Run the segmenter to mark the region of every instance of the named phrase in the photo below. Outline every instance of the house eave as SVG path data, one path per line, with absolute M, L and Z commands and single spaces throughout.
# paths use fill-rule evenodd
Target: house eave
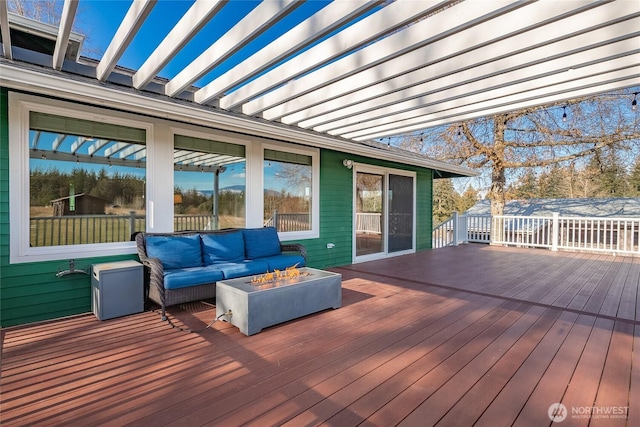
M 357 142 L 240 114 L 219 110 L 213 108 L 129 88 L 123 88 L 115 85 L 62 72 L 45 72 L 31 65 L 7 60 L 3 58 L 0 61 L 0 86 L 55 97 L 84 102 L 134 113 L 139 113 L 169 120 L 175 120 L 196 125 L 212 127 L 227 131 L 286 141 L 310 146 L 338 151 L 348 154 L 365 156 L 413 166 L 431 169 L 453 176 L 477 176 L 477 171 L 418 156 L 412 153 L 403 154 L 365 145 Z

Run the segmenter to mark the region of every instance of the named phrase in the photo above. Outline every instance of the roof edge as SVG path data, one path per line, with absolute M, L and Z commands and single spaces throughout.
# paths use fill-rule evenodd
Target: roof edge
M 359 142 L 265 120 L 171 98 L 124 88 L 111 84 L 98 82 L 92 79 L 60 72 L 55 73 L 45 72 L 30 64 L 18 63 L 0 58 L 0 86 L 43 94 L 54 97 L 93 103 L 98 106 L 113 108 L 133 113 L 140 113 L 166 120 L 176 119 L 182 122 L 212 127 L 227 131 L 286 141 L 343 152 L 347 154 L 360 155 L 434 170 L 461 177 L 477 176 L 478 172 L 471 169 L 421 157 L 416 153 L 406 151 L 406 155 L 365 145 Z

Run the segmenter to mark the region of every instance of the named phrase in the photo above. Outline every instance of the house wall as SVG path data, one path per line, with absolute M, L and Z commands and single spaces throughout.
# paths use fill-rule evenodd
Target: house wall
M 4 327 L 91 312 L 90 275 L 75 274 L 57 278 L 56 273 L 69 267 L 66 261 L 9 264 L 9 183 L 8 138 L 8 90 L 0 87 L 0 327 Z M 344 167 L 341 162 L 348 157 L 356 162 L 385 167 L 415 171 L 417 175 L 416 188 L 417 192 L 416 221 L 417 231 L 416 250 L 431 248 L 432 170 L 410 167 L 370 158 L 355 156 L 328 150 L 320 150 L 320 236 L 316 239 L 300 240 L 307 248 L 310 267 L 325 268 L 349 264 L 352 262 L 353 187 L 353 171 Z M 76 259 L 76 268 L 89 270 L 92 264 L 138 258 L 134 255 Z M 335 248 L 327 249 L 327 243 L 333 243 Z

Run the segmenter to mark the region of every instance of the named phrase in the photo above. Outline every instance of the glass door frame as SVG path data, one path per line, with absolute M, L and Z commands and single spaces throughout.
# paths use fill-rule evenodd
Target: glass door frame
M 352 261 L 354 264 L 379 259 L 413 253 L 415 252 L 417 231 L 416 228 L 416 185 L 417 175 L 415 172 L 390 168 L 374 166 L 365 164 L 354 163 L 353 168 L 353 186 L 352 195 L 353 199 L 352 246 Z M 383 251 L 375 253 L 357 256 L 357 237 L 356 232 L 357 210 L 357 174 L 360 173 L 374 174 L 383 176 L 383 210 L 382 214 L 383 222 Z M 388 244 L 390 195 L 389 194 L 389 175 L 394 175 L 411 177 L 413 181 L 413 192 L 412 245 L 411 249 L 389 252 Z

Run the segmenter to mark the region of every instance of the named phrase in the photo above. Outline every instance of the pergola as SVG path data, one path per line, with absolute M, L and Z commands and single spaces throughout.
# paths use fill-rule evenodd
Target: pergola
M 601 1 L 574 0 L 554 1 L 510 0 L 473 1 L 334 1 L 310 16 L 302 16 L 291 29 L 256 50 L 249 57 L 199 87 L 191 86 L 209 72 L 228 61 L 302 5 L 301 0 L 262 1 L 171 79 L 162 82 L 155 77 L 206 25 L 215 25 L 222 9 L 235 6 L 223 0 L 196 0 L 167 35 L 131 77 L 131 86 L 140 91 L 150 90 L 174 98 L 190 101 L 357 141 L 367 141 L 411 132 L 438 125 L 630 87 L 640 84 L 640 2 L 633 0 Z M 99 62 L 95 63 L 95 78 L 100 81 L 115 79 L 118 61 L 129 47 L 157 3 L 152 0 L 135 0 L 128 11 Z M 79 0 L 66 0 L 55 42 L 52 67 L 57 70 L 65 68 L 65 56 Z M 0 15 L 4 58 L 13 58 L 7 2 L 0 2 Z

